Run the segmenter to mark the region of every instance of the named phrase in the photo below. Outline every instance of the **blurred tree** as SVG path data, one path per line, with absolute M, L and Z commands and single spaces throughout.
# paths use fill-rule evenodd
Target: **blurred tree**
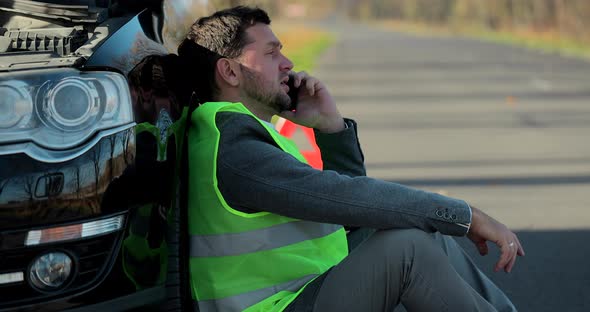
M 172 53 L 176 53 L 176 49 L 179 43 L 183 40 L 191 25 L 200 17 L 209 15 L 216 11 L 239 5 L 258 6 L 268 12 L 272 20 L 280 19 L 288 13 L 287 10 L 293 3 L 303 7 L 305 14 L 302 18 L 307 19 L 326 16 L 328 13 L 333 12 L 335 7 L 342 3 L 350 0 L 325 0 L 321 1 L 313 0 L 164 0 L 164 10 L 166 14 L 166 19 L 164 27 L 164 39 L 167 50 Z
M 575 39 L 579 41 L 590 42 L 590 0 L 439 0 L 435 1 L 429 0 L 342 0 L 348 7 L 349 16 L 362 19 L 398 19 L 436 24 L 448 24 L 452 26 L 464 27 L 475 25 L 493 30 L 505 30 L 526 29 L 539 32 L 553 32 L 565 37 Z

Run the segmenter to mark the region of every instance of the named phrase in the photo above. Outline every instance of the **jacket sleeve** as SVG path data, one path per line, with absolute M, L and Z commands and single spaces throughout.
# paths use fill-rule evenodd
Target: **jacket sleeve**
M 366 170 L 364 164 L 364 157 L 357 136 L 357 125 L 353 120 L 345 119 L 347 127 L 345 130 L 336 133 L 326 134 L 314 130 L 316 142 L 321 152 L 324 170 L 333 170 L 341 174 L 347 175 L 351 177 L 358 176 L 366 176 Z
M 455 235 L 465 235 L 471 218 L 470 208 L 464 201 L 364 176 L 352 176 L 331 170 L 317 170 L 297 160 L 289 154 L 281 150 L 262 126 L 250 116 L 232 113 L 223 113 L 218 115 L 216 121 L 221 134 L 218 153 L 217 166 L 218 186 L 227 203 L 235 209 L 250 212 L 266 211 L 298 219 L 357 227 L 369 227 L 379 229 L 404 228 L 418 228 L 428 232 L 438 231 L 444 234 Z

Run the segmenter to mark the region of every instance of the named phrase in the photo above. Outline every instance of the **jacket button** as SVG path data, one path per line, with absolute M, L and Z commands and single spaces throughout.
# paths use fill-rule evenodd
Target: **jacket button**
M 437 210 L 436 213 L 437 216 L 442 218 L 443 216 L 443 212 L 441 210 Z

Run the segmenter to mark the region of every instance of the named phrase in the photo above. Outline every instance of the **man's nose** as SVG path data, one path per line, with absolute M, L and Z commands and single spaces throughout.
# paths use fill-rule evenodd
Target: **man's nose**
M 292 61 L 282 54 L 281 55 L 283 59 L 281 63 L 280 64 L 281 67 L 280 68 L 281 71 L 291 71 L 295 65 L 291 62 Z

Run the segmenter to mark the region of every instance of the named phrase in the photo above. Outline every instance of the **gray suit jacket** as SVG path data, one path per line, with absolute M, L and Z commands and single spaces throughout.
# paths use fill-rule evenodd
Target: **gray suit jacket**
M 298 219 L 356 227 L 368 227 L 378 229 L 405 228 L 418 228 L 428 232 L 439 232 L 450 235 L 466 235 L 471 219 L 471 209 L 464 201 L 372 178 L 365 176 L 364 158 L 358 142 L 355 121 L 346 120 L 349 129 L 333 134 L 315 133 L 317 143 L 320 148 L 325 170 L 320 171 L 300 162 L 277 146 L 265 128 L 252 117 L 244 114 L 224 112 L 217 115 L 216 123 L 221 133 L 217 164 L 218 187 L 228 204 L 235 209 L 246 212 L 266 211 Z

